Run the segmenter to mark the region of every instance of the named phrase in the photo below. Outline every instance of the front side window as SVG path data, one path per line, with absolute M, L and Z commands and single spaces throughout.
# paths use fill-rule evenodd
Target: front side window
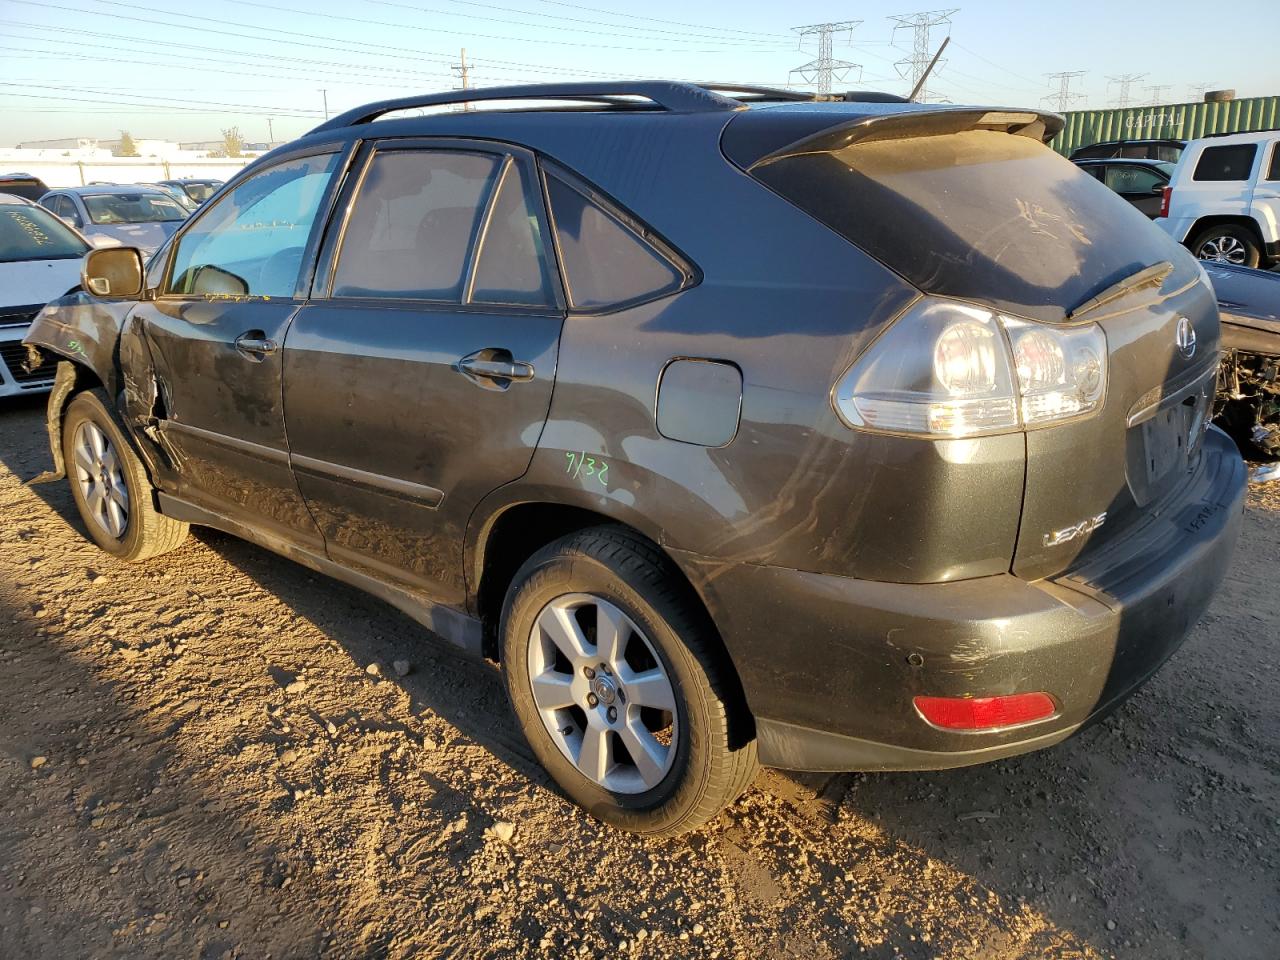
M 1257 144 L 1239 144 L 1209 147 L 1204 150 L 1197 163 L 1193 176 L 1194 181 L 1243 181 L 1249 178 L 1257 152 Z
M 8 262 L 80 258 L 89 247 L 58 218 L 42 207 L 33 205 L 0 203 L 0 262 Z
M 178 241 L 166 293 L 177 295 L 275 297 L 293 297 L 305 253 L 323 199 L 339 161 L 339 154 L 331 153 L 285 161 L 253 175 L 222 196 Z
M 678 290 L 684 282 L 684 274 L 633 230 L 582 193 L 559 178 L 551 175 L 548 179 L 548 190 L 564 276 L 570 303 L 576 309 L 596 310 L 658 297 Z
M 408 150 L 378 152 L 370 161 L 345 230 L 334 273 L 331 297 L 366 297 L 461 302 L 467 266 L 488 197 L 501 162 L 493 155 L 450 151 Z
M 1106 185 L 1118 193 L 1127 194 L 1152 193 L 1156 186 L 1163 186 L 1167 181 L 1151 170 L 1142 166 L 1113 164 L 1108 166 L 1105 179 Z
M 156 194 L 119 194 L 85 195 L 83 200 L 90 219 L 94 224 L 103 225 L 176 221 L 185 219 L 187 214 L 178 203 L 166 195 Z

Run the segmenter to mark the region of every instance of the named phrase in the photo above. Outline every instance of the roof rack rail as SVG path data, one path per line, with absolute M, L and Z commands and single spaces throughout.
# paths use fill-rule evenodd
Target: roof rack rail
M 746 84 L 722 83 L 699 83 L 700 87 L 706 90 L 732 97 L 742 102 L 858 102 L 903 103 L 910 102 L 907 98 L 884 92 L 864 90 L 856 90 L 832 94 L 821 94 L 813 92 Z M 741 93 L 745 96 L 734 96 Z
M 488 101 L 521 100 L 557 100 L 594 102 L 604 106 L 635 109 L 635 104 L 624 97 L 645 97 L 660 109 L 673 112 L 718 112 L 744 109 L 741 103 L 711 90 L 692 83 L 669 81 L 595 81 L 480 88 L 391 99 L 364 105 L 335 116 L 313 129 L 312 134 L 370 122 L 388 113 L 409 109 Z

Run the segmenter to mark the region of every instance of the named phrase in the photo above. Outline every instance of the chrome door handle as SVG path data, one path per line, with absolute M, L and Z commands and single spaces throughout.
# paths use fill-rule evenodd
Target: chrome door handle
M 513 359 L 509 351 L 499 349 L 487 348 L 468 355 L 455 362 L 454 369 L 466 376 L 478 385 L 491 389 L 505 389 L 513 382 L 521 382 L 533 380 L 535 376 L 535 370 L 533 364 Z
M 238 337 L 234 342 L 236 350 L 250 359 L 259 361 L 276 352 L 278 348 L 276 341 L 266 337 L 259 331 L 250 331 Z

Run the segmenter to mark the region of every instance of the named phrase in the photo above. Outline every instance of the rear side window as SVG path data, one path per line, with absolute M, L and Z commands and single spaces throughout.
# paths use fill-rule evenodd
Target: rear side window
M 81 257 L 89 248 L 82 240 L 52 214 L 42 207 L 4 203 L 0 205 L 0 262 L 12 262 L 34 260 L 72 259 Z
M 461 302 L 467 263 L 500 162 L 494 155 L 447 151 L 409 150 L 376 153 L 367 169 L 343 237 L 335 271 L 331 295 L 335 297 L 374 297 Z
M 1272 151 L 1270 163 L 1266 178 L 1268 181 L 1280 181 L 1280 141 L 1278 141 L 1271 146 Z
M 1108 284 L 1145 265 L 1176 257 L 1176 247 L 1163 232 L 1151 229 L 1146 216 L 1090 176 L 1034 139 L 992 131 L 977 130 L 950 134 L 857 142 L 832 152 L 801 153 L 753 167 L 750 174 L 926 292 L 979 301 L 1033 319 L 1057 320 Z
M 549 305 L 551 301 L 547 254 L 538 213 L 533 204 L 535 193 L 523 170 L 509 157 L 503 165 L 491 211 L 484 227 L 469 302 L 539 306 Z
M 1243 181 L 1249 178 L 1257 152 L 1257 144 L 1239 144 L 1208 147 L 1203 152 L 1197 163 L 1193 176 L 1194 181 Z
M 547 182 L 557 239 L 570 305 L 575 309 L 595 310 L 653 299 L 679 290 L 687 276 L 628 225 L 558 177 L 550 176 Z

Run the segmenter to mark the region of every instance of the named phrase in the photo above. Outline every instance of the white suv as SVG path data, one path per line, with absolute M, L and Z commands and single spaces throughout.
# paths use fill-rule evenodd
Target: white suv
M 1275 130 L 1202 138 L 1188 143 L 1164 193 L 1161 211 L 1155 222 L 1200 258 L 1255 267 L 1266 267 L 1280 260 L 1280 131 Z

